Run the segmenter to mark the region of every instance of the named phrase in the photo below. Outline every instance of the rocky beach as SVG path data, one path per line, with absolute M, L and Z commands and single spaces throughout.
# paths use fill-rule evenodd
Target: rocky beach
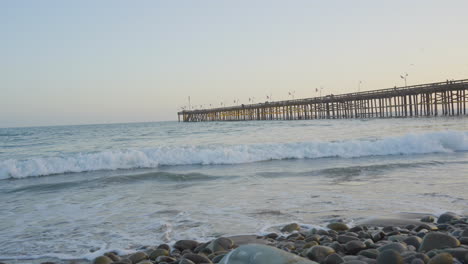
M 180 240 L 172 244 L 147 245 L 130 254 L 119 254 L 119 252 L 106 252 L 90 261 L 82 260 L 71 260 L 67 261 L 48 259 L 26 261 L 5 261 L 1 264 L 20 263 L 32 263 L 53 264 L 64 263 L 77 264 L 82 263 L 105 264 L 208 264 L 212 263 L 227 264 L 309 264 L 317 263 L 326 264 L 428 264 L 461 264 L 468 263 L 468 217 L 447 212 L 438 216 L 417 214 L 407 214 L 403 217 L 395 218 L 378 218 L 366 220 L 351 226 L 339 221 L 329 223 L 325 228 L 314 228 L 310 229 L 297 223 L 292 223 L 278 228 L 278 232 L 273 232 L 262 236 L 254 235 L 242 235 L 226 237 L 220 237 L 210 241 Z
M 465 187 L 468 173 L 468 124 L 461 119 L 403 119 L 399 120 L 367 120 L 225 123 L 186 127 L 180 131 L 180 124 L 174 122 L 154 123 L 6 129 L 0 143 L 10 146 L 8 152 L 0 153 L 0 262 L 8 264 L 89 264 L 130 263 L 134 264 L 165 263 L 189 264 L 194 263 L 250 264 L 277 263 L 440 263 L 466 263 L 468 200 Z M 181 136 L 174 137 L 173 131 L 179 131 Z M 38 139 L 45 144 L 35 145 Z

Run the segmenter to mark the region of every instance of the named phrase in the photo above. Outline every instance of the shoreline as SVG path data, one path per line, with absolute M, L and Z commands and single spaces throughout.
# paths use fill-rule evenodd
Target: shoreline
M 171 245 L 165 244 L 147 246 L 136 250 L 132 253 L 100 250 L 96 252 L 94 260 L 82 259 L 70 259 L 66 260 L 49 257 L 33 259 L 0 259 L 1 264 L 20 264 L 24 263 L 39 264 L 59 264 L 63 263 L 84 264 L 92 263 L 99 264 L 148 264 L 161 263 L 196 264 L 209 263 L 232 264 L 248 263 L 252 264 L 281 263 L 285 261 L 289 263 L 319 263 L 334 264 L 343 263 L 364 264 L 407 263 L 411 264 L 434 263 L 468 263 L 468 217 L 447 212 L 437 217 L 433 215 L 414 213 L 404 213 L 387 217 L 372 218 L 356 222 L 352 227 L 340 221 L 329 223 L 325 228 L 310 228 L 293 223 L 284 226 L 277 232 L 273 232 L 263 236 L 255 235 L 241 235 L 220 237 L 210 241 L 180 240 Z M 248 262 L 242 261 L 242 255 L 250 254 L 259 255 L 254 262 Z M 404 262 L 388 262 L 389 259 Z M 267 256 L 276 256 L 273 260 Z

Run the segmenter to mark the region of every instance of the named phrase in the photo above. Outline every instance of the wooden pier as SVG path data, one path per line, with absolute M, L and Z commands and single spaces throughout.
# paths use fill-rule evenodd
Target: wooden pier
M 330 119 L 360 118 L 382 118 L 405 117 L 434 116 L 453 116 L 466 115 L 466 104 L 467 100 L 466 93 L 468 89 L 468 79 L 418 85 L 360 92 L 301 99 L 270 102 L 209 109 L 204 109 L 178 112 L 178 121 L 191 122 L 218 121 L 276 120 Z

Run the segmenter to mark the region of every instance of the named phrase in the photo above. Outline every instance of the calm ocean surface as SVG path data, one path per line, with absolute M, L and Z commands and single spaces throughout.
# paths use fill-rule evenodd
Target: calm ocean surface
M 215 236 L 252 233 L 259 234 L 274 230 L 286 223 L 296 222 L 309 225 L 323 226 L 331 220 L 339 218 L 349 222 L 401 212 L 413 212 L 439 214 L 447 210 L 468 215 L 468 118 L 422 118 L 416 119 L 274 121 L 209 123 L 182 123 L 172 122 L 0 129 L 0 259 L 23 259 L 53 256 L 64 259 L 89 258 L 108 250 L 132 250 L 145 245 L 156 245 L 163 242 L 171 243 L 179 239 L 207 240 Z

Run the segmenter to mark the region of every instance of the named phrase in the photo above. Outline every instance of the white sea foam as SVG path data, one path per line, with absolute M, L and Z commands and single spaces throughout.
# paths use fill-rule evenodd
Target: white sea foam
M 35 158 L 23 160 L 12 159 L 0 161 L 0 179 L 13 178 L 18 178 L 74 172 L 142 168 L 154 168 L 162 165 L 221 164 L 237 164 L 269 160 L 317 158 L 332 157 L 352 158 L 368 156 L 403 155 L 434 153 L 444 153 L 468 150 L 468 133 L 456 131 L 445 131 L 419 134 L 409 134 L 397 137 L 390 137 L 373 140 L 349 140 L 334 142 L 307 142 L 258 144 L 222 145 L 183 146 L 144 148 L 140 149 L 112 150 L 93 153 L 83 153 L 53 157 Z

